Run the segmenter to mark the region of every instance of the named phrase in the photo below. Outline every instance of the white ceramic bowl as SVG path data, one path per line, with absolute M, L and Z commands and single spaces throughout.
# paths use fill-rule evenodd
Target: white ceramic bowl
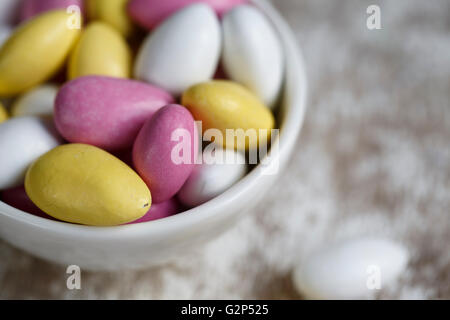
M 279 174 L 270 173 L 271 167 L 259 165 L 242 180 L 220 196 L 200 206 L 180 214 L 161 220 L 131 225 L 112 227 L 95 227 L 76 225 L 44 219 L 21 211 L 0 202 L 0 236 L 9 243 L 34 255 L 64 265 L 74 264 L 89 270 L 100 270 L 135 269 L 167 262 L 190 248 L 200 245 L 214 238 L 229 228 L 256 203 L 273 184 Z M 266 0 L 253 0 L 254 4 L 267 14 L 277 29 L 284 47 L 287 69 L 281 109 L 278 119 L 281 129 L 279 137 L 273 142 L 270 156 L 272 165 L 278 163 L 280 171 L 286 164 L 293 149 L 303 122 L 307 88 L 306 78 L 303 61 L 294 37 L 286 22 Z

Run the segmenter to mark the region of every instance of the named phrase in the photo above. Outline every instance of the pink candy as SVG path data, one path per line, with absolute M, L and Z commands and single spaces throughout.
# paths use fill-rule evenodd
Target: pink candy
M 131 0 L 128 5 L 128 11 L 133 20 L 144 28 L 149 30 L 155 27 L 164 20 L 177 11 L 191 4 L 198 2 L 202 2 L 210 5 L 217 13 L 220 16 L 228 11 L 235 6 L 248 2 L 245 0 Z
M 109 151 L 123 149 L 131 147 L 139 131 L 146 120 L 150 119 L 155 112 L 162 107 L 173 102 L 173 98 L 166 91 L 146 83 L 130 80 L 99 76 L 87 76 L 70 81 L 61 88 L 56 98 L 54 118 L 57 129 L 64 138 L 73 143 L 83 143 L 93 145 Z
M 165 218 L 178 213 L 182 211 L 182 207 L 180 203 L 174 198 L 171 199 L 164 202 L 152 204 L 151 208 L 149 210 L 146 215 L 139 219 L 135 221 L 130 223 L 131 224 L 152 221 Z
M 83 13 L 84 5 L 83 0 L 22 0 L 23 2 L 21 6 L 20 15 L 20 21 L 24 21 L 34 16 L 47 11 L 58 9 L 65 9 L 72 5 L 78 6 Z
M 151 191 L 152 197 L 152 201 L 155 203 L 163 202 L 173 197 L 181 188 L 191 173 L 194 168 L 195 160 L 198 150 L 198 143 L 197 132 L 194 120 L 192 116 L 187 109 L 179 105 L 169 105 L 162 108 L 149 120 L 143 126 L 135 142 L 133 150 L 133 162 L 136 170 L 146 183 Z M 184 152 L 179 153 L 177 146 L 183 147 Z

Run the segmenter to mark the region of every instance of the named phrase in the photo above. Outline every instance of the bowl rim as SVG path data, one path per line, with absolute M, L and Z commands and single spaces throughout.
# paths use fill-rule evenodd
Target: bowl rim
M 136 238 L 142 235 L 151 235 L 165 234 L 170 231 L 188 227 L 223 213 L 218 207 L 231 206 L 235 201 L 239 201 L 242 196 L 251 191 L 267 174 L 271 167 L 259 164 L 243 178 L 225 192 L 211 200 L 199 206 L 169 217 L 157 220 L 133 224 L 105 227 L 80 225 L 39 217 L 25 212 L 10 206 L 0 200 L 0 215 L 24 224 L 58 234 L 85 236 L 91 238 L 103 239 L 118 235 Z M 251 0 L 252 4 L 259 8 L 270 20 L 279 36 L 285 52 L 285 60 L 289 62 L 289 68 L 285 68 L 284 93 L 292 95 L 290 106 L 284 110 L 285 114 L 281 124 L 280 133 L 268 154 L 271 158 L 271 162 L 276 161 L 285 162 L 290 156 L 302 127 L 306 109 L 307 91 L 307 79 L 304 61 L 302 53 L 296 42 L 294 34 L 281 14 L 266 0 Z

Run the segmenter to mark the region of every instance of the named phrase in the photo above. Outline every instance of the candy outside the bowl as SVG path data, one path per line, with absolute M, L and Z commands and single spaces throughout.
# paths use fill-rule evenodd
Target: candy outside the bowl
M 60 220 L 80 224 L 100 226 L 112 226 L 122 224 L 136 220 L 144 216 L 151 206 L 151 194 L 144 182 L 130 167 L 112 155 L 96 147 L 83 144 L 67 144 L 54 149 L 43 155 L 29 167 L 26 177 L 25 186 L 27 194 L 33 202 L 44 212 Z

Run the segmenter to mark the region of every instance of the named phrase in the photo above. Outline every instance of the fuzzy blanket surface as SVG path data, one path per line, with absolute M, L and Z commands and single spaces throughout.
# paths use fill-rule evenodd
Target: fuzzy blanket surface
M 304 127 L 289 166 L 279 178 L 278 185 L 253 212 L 249 212 L 240 223 L 219 238 L 169 265 L 137 272 L 97 273 L 82 272 L 82 290 L 67 291 L 65 269 L 32 257 L 0 241 L 0 298 L 107 299 L 218 299 L 237 298 L 300 299 L 291 282 L 292 267 L 320 245 L 346 238 L 370 234 L 391 238 L 405 245 L 409 250 L 411 257 L 408 267 L 397 283 L 383 289 L 378 298 L 411 299 L 450 298 L 450 2 L 446 0 L 421 1 L 415 0 L 358 1 L 354 0 L 275 0 L 274 4 L 286 18 L 294 30 L 305 56 L 310 86 L 308 109 Z M 369 31 L 366 27 L 366 9 L 371 3 L 381 6 L 382 29 Z

